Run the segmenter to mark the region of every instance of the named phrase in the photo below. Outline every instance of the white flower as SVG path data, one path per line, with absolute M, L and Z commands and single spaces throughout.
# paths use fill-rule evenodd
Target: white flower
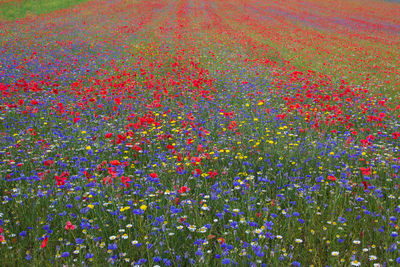
M 355 244 L 359 244 L 362 243 L 358 240 L 354 240 L 353 243 Z
M 295 242 L 298 243 L 302 243 L 304 241 L 301 239 L 296 239 Z
M 338 251 L 334 251 L 330 254 L 333 256 L 338 256 L 339 254 L 339 252 Z
M 254 231 L 257 235 L 258 234 L 262 233 L 262 230 L 261 229 L 257 229 Z
M 203 226 L 204 227 L 201 227 L 198 231 L 198 232 L 203 233 L 205 233 L 207 230 L 207 228 Z
M 373 261 L 377 259 L 378 258 L 374 255 L 370 255 L 369 258 L 370 261 Z
M 205 203 L 201 208 L 201 209 L 206 211 L 210 210 L 210 209 Z
M 111 240 L 115 240 L 116 238 L 116 236 L 110 236 L 109 239 Z
M 360 266 L 361 264 L 362 263 L 356 260 L 355 260 L 351 262 L 351 265 L 354 266 Z

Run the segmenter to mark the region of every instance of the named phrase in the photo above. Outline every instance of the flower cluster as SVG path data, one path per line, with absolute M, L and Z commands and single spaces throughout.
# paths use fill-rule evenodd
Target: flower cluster
M 49 14 L 9 21 L 1 25 L 0 54 L 0 262 L 6 265 L 47 264 L 64 265 L 134 265 L 154 266 L 223 265 L 249 266 L 354 265 L 391 266 L 400 262 L 399 235 L 400 111 L 398 87 L 399 32 L 400 18 L 387 15 L 394 10 L 400 12 L 399 4 L 368 1 L 343 2 L 340 13 L 329 1 L 220 1 L 213 0 L 187 1 L 149 0 L 139 1 L 95 0 Z

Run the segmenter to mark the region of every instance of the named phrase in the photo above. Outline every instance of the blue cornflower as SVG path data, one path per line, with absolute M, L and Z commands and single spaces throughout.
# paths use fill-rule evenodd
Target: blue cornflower
M 201 250 L 197 250 L 195 253 L 196 256 L 203 256 L 203 252 Z
M 87 259 L 93 258 L 94 256 L 95 255 L 91 253 L 87 253 L 86 256 Z
M 231 263 L 231 259 L 227 258 L 223 258 L 225 259 L 222 259 L 222 264 L 230 264 Z

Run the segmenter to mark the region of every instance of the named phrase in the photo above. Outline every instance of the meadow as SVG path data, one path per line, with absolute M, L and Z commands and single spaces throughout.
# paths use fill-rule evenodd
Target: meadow
M 358 0 L 271 0 L 116 0 L 64 1 L 2 0 L 0 7 L 0 266 L 109 266 L 377 266 L 395 266 L 400 264 L 400 184 L 400 4 L 392 1 Z

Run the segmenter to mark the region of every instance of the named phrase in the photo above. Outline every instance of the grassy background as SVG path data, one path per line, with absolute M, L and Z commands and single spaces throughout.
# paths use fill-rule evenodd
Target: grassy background
M 88 0 L 18 0 L 14 1 L 13 0 L 9 1 L 0 1 L 0 20 L 14 20 L 25 17 L 29 15 L 37 15 L 52 12 L 59 9 L 67 8 L 80 3 Z

